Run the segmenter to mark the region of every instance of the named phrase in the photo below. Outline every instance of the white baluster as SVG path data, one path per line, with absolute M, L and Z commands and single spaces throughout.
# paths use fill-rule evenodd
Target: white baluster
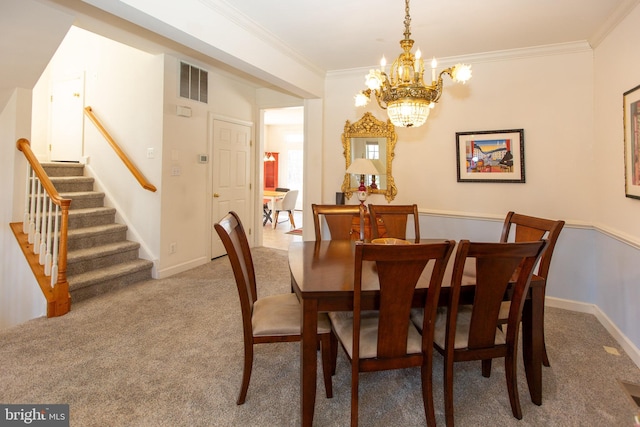
M 51 274 L 51 285 L 53 286 L 57 283 L 58 267 L 58 253 L 59 219 L 59 214 L 60 214 L 58 205 L 56 205 L 55 212 L 54 238 L 53 249 L 52 263 Z
M 46 203 L 51 200 L 46 190 L 43 194 L 42 220 L 41 229 L 41 235 L 39 263 L 44 266 L 45 262 L 46 252 L 46 239 L 48 231 L 47 224 L 48 217 L 51 213 L 49 210 L 50 203 Z
M 26 181 L 25 196 L 25 201 L 23 221 L 23 233 L 27 234 L 29 231 L 29 218 L 30 218 L 29 214 L 30 188 L 31 176 L 33 172 L 30 164 L 28 162 L 27 167 Z
M 51 240 L 53 231 L 52 230 L 53 205 L 52 200 L 53 199 L 49 198 L 49 207 L 48 212 L 49 210 L 47 230 L 46 253 L 44 267 L 45 271 L 45 275 L 48 276 L 51 274 L 52 252 Z
M 39 243 L 41 239 L 40 226 L 41 228 L 41 200 L 42 186 L 40 181 L 38 180 L 36 199 L 36 209 L 35 228 L 35 232 L 33 242 L 33 250 L 34 254 L 39 254 L 40 247 Z
M 29 231 L 28 242 L 32 244 L 34 242 L 35 228 L 35 210 L 36 206 L 35 201 L 36 185 L 37 179 L 36 175 L 32 173 L 31 180 L 31 189 L 29 197 L 30 209 L 29 227 Z

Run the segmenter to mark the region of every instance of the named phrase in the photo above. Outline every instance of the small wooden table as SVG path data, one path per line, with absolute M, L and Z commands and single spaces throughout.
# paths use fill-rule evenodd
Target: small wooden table
M 288 254 L 293 289 L 302 304 L 301 378 L 301 421 L 303 426 L 312 426 L 316 392 L 317 362 L 317 321 L 319 312 L 328 311 L 349 311 L 353 309 L 353 281 L 355 250 L 355 241 L 307 241 L 291 243 Z M 526 303 L 522 319 L 522 335 L 525 370 L 532 402 L 541 405 L 543 336 L 544 279 L 534 275 L 530 287 L 531 298 Z M 376 309 L 379 290 L 376 273 L 363 271 L 363 284 L 362 305 L 363 309 Z M 445 274 L 440 297 L 440 305 L 446 305 L 455 255 L 452 254 Z M 475 265 L 468 262 L 463 278 L 463 291 L 473 291 L 475 284 Z M 428 276 L 424 274 L 415 290 L 414 305 L 419 306 L 426 294 L 428 287 Z M 420 242 L 434 242 L 442 240 L 424 239 Z

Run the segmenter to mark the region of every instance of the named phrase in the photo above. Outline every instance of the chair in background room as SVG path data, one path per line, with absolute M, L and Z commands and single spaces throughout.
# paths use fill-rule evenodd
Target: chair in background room
M 272 221 L 271 214 L 272 216 L 273 211 L 272 206 L 269 206 L 270 199 L 264 199 L 263 202 L 263 227 L 268 221 Z M 280 192 L 287 192 L 291 190 L 288 188 L 278 187 L 273 191 Z
M 353 240 L 353 222 L 354 216 L 358 216 L 360 221 L 360 233 L 359 240 L 364 240 L 364 221 L 365 211 L 362 204 L 356 205 L 322 205 L 312 204 L 312 208 L 314 221 L 314 226 L 316 241 L 322 240 L 321 231 L 321 217 L 326 222 L 330 235 L 330 240 Z
M 238 405 L 244 404 L 252 371 L 254 345 L 264 343 L 296 342 L 301 340 L 301 307 L 295 294 L 291 293 L 258 298 L 254 266 L 248 241 L 244 229 L 236 212 L 230 212 L 216 224 L 215 228 L 225 247 L 231 264 L 237 286 L 240 302 L 244 339 L 244 364 L 241 387 L 237 402 Z M 328 398 L 332 397 L 332 384 L 331 379 L 334 350 L 337 345 L 331 331 L 329 320 L 326 313 L 321 313 L 318 319 L 318 335 L 322 354 L 323 370 L 326 394 Z
M 274 221 L 274 228 L 276 228 L 278 223 L 278 219 L 280 212 L 288 212 L 291 227 L 295 229 L 295 223 L 293 215 L 298 195 L 299 190 L 292 190 L 287 192 L 283 198 L 275 201 L 274 208 L 275 212 Z
M 414 237 L 416 243 L 420 241 L 420 235 L 419 218 L 417 205 L 378 205 L 368 204 L 371 225 L 372 239 L 381 237 L 379 232 L 378 225 L 382 226 L 385 230 L 385 237 L 401 239 L 406 240 L 408 218 L 411 214 L 413 218 L 414 228 Z
M 535 240 L 547 239 L 549 242 L 545 250 L 540 259 L 536 274 L 545 280 L 545 291 L 552 257 L 557 240 L 564 226 L 565 222 L 561 220 L 552 220 L 524 215 L 515 213 L 511 211 L 506 215 L 500 240 L 502 242 L 507 242 L 510 240 L 511 228 L 515 228 L 513 241 L 518 242 L 537 241 Z M 505 301 L 502 306 L 500 318 L 505 322 L 509 312 L 509 302 Z M 543 364 L 548 367 L 550 364 L 547 353 L 546 346 L 543 340 Z
M 453 270 L 449 300 L 446 310 L 438 313 L 435 322 L 433 341 L 434 346 L 444 357 L 444 382 L 445 416 L 447 426 L 454 426 L 453 397 L 453 362 L 482 360 L 482 376 L 490 377 L 491 359 L 504 357 L 507 388 L 513 416 L 518 419 L 522 419 L 522 415 L 517 386 L 517 352 L 519 328 L 524 304 L 531 280 L 533 270 L 547 244 L 547 240 L 521 243 L 475 243 L 464 240 L 459 242 Z M 467 304 L 461 300 L 461 286 L 467 258 L 474 259 L 476 268 L 476 283 L 472 306 Z M 506 332 L 500 330 L 498 321 L 501 303 L 515 273 L 516 278 L 510 293 L 511 302 Z M 423 322 L 420 317 L 411 315 L 414 323 Z
M 444 241 L 440 243 L 401 245 L 390 245 L 356 242 L 353 312 L 329 312 L 332 327 L 352 366 L 351 391 L 351 426 L 358 425 L 358 393 L 360 372 L 365 372 L 400 369 L 411 367 L 421 367 L 422 394 L 427 425 L 435 425 L 432 385 L 433 328 L 442 281 L 448 260 L 455 245 L 455 241 Z M 428 292 L 423 309 L 425 314 L 422 335 L 409 319 L 415 287 L 429 262 L 434 264 L 430 276 Z M 372 270 L 369 262 L 375 262 L 375 269 L 380 289 L 379 310 L 363 310 L 361 305 L 362 299 L 363 275 L 367 283 L 371 281 L 365 269 Z M 386 391 L 383 383 L 376 387 L 382 394 Z

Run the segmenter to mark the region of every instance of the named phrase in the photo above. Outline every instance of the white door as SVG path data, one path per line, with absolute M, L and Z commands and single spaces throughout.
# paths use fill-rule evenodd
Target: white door
M 212 201 L 211 230 L 212 236 L 211 259 L 226 254 L 224 247 L 213 225 L 230 211 L 235 211 L 239 216 L 250 240 L 252 221 L 250 177 L 250 158 L 251 126 L 211 118 L 212 124 Z
M 50 161 L 80 161 L 82 156 L 83 112 L 83 91 L 84 83 L 83 74 L 79 74 L 68 79 L 60 80 L 53 83 L 51 102 L 51 128 L 50 151 Z

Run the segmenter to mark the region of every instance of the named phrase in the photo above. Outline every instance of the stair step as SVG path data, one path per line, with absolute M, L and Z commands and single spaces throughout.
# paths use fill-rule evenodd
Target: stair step
M 94 178 L 90 177 L 80 176 L 73 176 L 69 177 L 63 176 L 58 177 L 50 177 L 51 182 L 59 193 L 74 192 L 89 191 L 93 191 Z
M 41 163 L 45 171 L 49 177 L 70 176 L 82 176 L 84 172 L 84 165 L 79 163 L 65 162 L 52 162 L 48 163 Z
M 69 229 L 75 229 L 85 227 L 89 227 L 114 223 L 116 210 L 110 207 L 98 207 L 94 208 L 90 208 L 69 210 L 69 218 L 68 225 Z
M 115 223 L 116 209 L 104 206 L 105 193 L 93 191 L 94 178 L 84 176 L 84 165 L 77 163 L 54 162 L 41 164 L 54 186 L 63 198 L 72 200 L 69 213 L 67 251 L 67 278 L 73 303 L 123 287 L 136 282 L 151 279 L 152 262 L 139 258 L 140 243 L 126 240 L 128 226 Z
M 66 199 L 71 199 L 70 210 L 76 209 L 80 209 L 96 207 L 102 207 L 104 204 L 104 199 L 105 195 L 103 192 L 87 191 L 80 192 L 70 192 L 60 193 L 60 196 Z
M 108 224 L 68 230 L 68 238 L 67 247 L 69 251 L 93 247 L 125 240 L 128 227 L 122 224 L 112 223 L 114 224 Z
M 80 249 L 68 252 L 67 259 L 67 275 L 71 276 L 94 270 L 103 269 L 110 266 L 134 260 L 138 258 L 140 245 L 138 242 L 126 241 L 115 242 L 90 248 Z
M 142 259 L 138 259 L 130 262 L 123 263 L 108 267 L 95 271 L 68 276 L 69 287 L 73 303 L 120 288 L 139 281 L 151 279 L 151 269 L 154 264 L 150 261 Z

